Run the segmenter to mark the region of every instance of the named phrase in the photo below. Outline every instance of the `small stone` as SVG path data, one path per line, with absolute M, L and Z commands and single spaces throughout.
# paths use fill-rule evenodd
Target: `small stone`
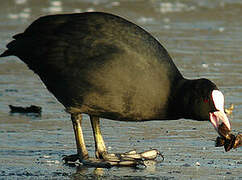
M 182 166 L 186 167 L 190 167 L 191 165 L 187 163 L 183 164 Z
M 59 164 L 60 162 L 57 160 L 54 161 L 55 164 Z
M 226 29 L 224 27 L 220 27 L 218 28 L 219 32 L 222 32 Z
M 214 164 L 214 163 L 213 159 L 212 161 L 209 161 L 208 164 Z
M 237 164 L 242 164 L 242 161 L 238 161 Z
M 209 65 L 207 64 L 202 64 L 203 69 L 204 68 L 208 68 Z
M 42 157 L 47 159 L 51 157 L 52 156 L 46 155 L 45 155 Z

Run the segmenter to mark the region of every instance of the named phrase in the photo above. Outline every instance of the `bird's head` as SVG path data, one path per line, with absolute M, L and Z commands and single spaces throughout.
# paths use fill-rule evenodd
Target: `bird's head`
M 185 105 L 185 111 L 189 111 L 191 112 L 187 114 L 187 118 L 189 118 L 197 120 L 209 120 L 214 127 L 217 132 L 218 128 L 221 123 L 223 123 L 227 126 L 230 131 L 231 127 L 229 120 L 226 115 L 224 109 L 224 96 L 223 94 L 217 87 L 214 83 L 207 79 L 199 79 L 197 80 L 189 80 L 185 84 L 185 88 L 183 92 L 186 92 L 183 97 L 184 107 Z

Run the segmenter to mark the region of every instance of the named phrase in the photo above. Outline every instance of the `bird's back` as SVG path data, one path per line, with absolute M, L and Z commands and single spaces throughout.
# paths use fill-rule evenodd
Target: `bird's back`
M 79 110 L 81 112 L 112 119 L 134 120 L 167 119 L 167 110 L 172 91 L 171 87 L 179 81 L 182 77 L 166 50 L 161 46 L 159 42 L 148 33 L 136 25 L 120 17 L 104 13 L 82 13 L 76 14 L 55 15 L 42 17 L 34 22 L 22 33 L 14 36 L 15 39 L 7 45 L 8 49 L 2 56 L 9 55 L 16 55 L 28 65 L 28 67 L 38 74 L 47 87 L 66 108 Z

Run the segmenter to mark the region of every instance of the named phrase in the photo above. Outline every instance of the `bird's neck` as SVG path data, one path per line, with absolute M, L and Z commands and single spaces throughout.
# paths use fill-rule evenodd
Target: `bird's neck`
M 175 119 L 183 118 L 188 119 L 193 119 L 194 114 L 193 113 L 193 104 L 195 100 L 194 97 L 196 97 L 194 93 L 195 93 L 193 87 L 196 81 L 197 80 L 191 80 L 183 78 L 179 80 L 174 87 L 175 87 L 172 93 L 172 97 L 170 102 L 173 102 L 169 104 L 171 111 L 169 112 L 170 116 L 174 118 Z

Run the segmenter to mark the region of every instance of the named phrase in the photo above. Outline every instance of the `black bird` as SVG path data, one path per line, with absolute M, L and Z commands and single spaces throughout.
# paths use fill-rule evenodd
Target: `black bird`
M 107 162 L 112 165 L 112 161 L 122 162 L 126 161 L 136 161 L 128 155 L 142 155 L 132 152 L 116 156 L 108 154 L 100 131 L 99 118 L 123 121 L 131 121 L 168 120 L 183 118 L 211 122 L 217 131 L 220 119 L 230 130 L 230 123 L 224 112 L 224 97 L 215 84 L 207 79 L 188 80 L 183 77 L 173 62 L 167 51 L 155 38 L 142 28 L 120 17 L 111 14 L 99 12 L 83 13 L 52 15 L 41 17 L 35 21 L 22 33 L 13 36 L 14 40 L 9 43 L 6 50 L 0 57 L 14 55 L 18 57 L 41 78 L 47 88 L 64 106 L 71 115 L 77 146 L 77 155 L 65 157 L 69 160 L 74 160 L 78 158 L 82 161 L 95 162 L 88 159 L 88 153 L 83 138 L 81 125 L 82 113 L 90 115 L 96 146 L 96 157 L 102 162 Z M 111 158 L 120 158 L 114 160 Z

